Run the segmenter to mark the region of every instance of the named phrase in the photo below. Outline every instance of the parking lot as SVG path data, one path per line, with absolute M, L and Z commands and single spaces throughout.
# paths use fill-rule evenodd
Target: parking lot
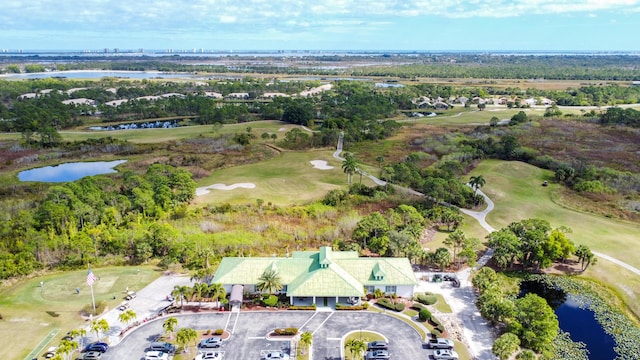
M 224 342 L 220 351 L 224 351 L 224 360 L 237 360 L 260 359 L 266 352 L 280 350 L 288 354 L 291 350 L 291 342 L 287 339 L 277 340 L 267 339 L 267 335 L 275 328 L 294 327 L 313 333 L 313 358 L 317 360 L 338 360 L 342 358 L 341 343 L 343 336 L 350 332 L 359 331 L 374 331 L 380 333 L 390 340 L 389 351 L 392 358 L 413 359 L 427 359 L 430 352 L 422 347 L 422 338 L 412 327 L 400 320 L 385 314 L 366 312 L 336 312 L 328 313 L 301 311 L 269 311 L 267 312 L 241 312 L 236 323 L 235 320 L 236 314 L 218 312 L 210 313 L 176 315 L 178 322 L 177 328 L 186 327 L 202 330 L 225 328 L 229 331 L 234 330 L 230 338 Z M 106 360 L 138 360 L 144 358 L 145 349 L 159 336 L 164 333 L 162 326 L 165 317 L 148 323 L 133 331 L 118 345 L 113 347 L 102 357 Z

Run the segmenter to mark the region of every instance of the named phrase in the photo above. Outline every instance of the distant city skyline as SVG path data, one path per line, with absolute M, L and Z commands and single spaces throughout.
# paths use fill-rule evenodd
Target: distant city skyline
M 135 0 L 56 0 L 4 0 L 0 14 L 0 51 L 41 50 L 160 49 L 220 51 L 265 50 L 316 50 L 475 51 L 595 51 L 640 51 L 640 42 L 636 39 L 640 31 L 640 0 L 421 0 L 306 0 Z

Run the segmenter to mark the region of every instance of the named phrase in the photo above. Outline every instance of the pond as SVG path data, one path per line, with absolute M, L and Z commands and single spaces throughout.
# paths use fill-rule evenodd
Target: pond
M 65 182 L 74 181 L 87 176 L 99 175 L 103 174 L 116 173 L 115 167 L 127 161 L 125 160 L 117 160 L 106 162 L 83 162 L 65 163 L 54 166 L 50 166 L 32 169 L 23 171 L 18 174 L 18 180 L 25 182 L 29 181 L 50 182 Z
M 524 281 L 521 285 L 521 295 L 528 293 L 534 293 L 546 299 L 549 304 L 554 310 L 558 319 L 560 329 L 570 334 L 571 339 L 576 342 L 582 342 L 586 344 L 590 359 L 613 359 L 617 357 L 617 353 L 613 350 L 616 344 L 612 336 L 606 333 L 600 324 L 596 319 L 593 312 L 587 308 L 580 308 L 576 297 L 561 290 L 548 287 L 538 282 L 532 281 Z

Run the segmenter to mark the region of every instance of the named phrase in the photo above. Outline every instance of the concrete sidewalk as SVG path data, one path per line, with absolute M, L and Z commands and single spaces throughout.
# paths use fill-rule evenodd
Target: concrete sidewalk
M 136 319 L 133 323 L 138 322 L 142 324 L 156 316 L 158 311 L 171 304 L 166 300 L 166 296 L 170 294 L 176 285 L 184 286 L 182 285 L 193 286 L 188 275 L 164 275 L 151 283 L 143 289 L 128 289 L 137 292 L 137 297 L 129 301 L 130 309 L 134 311 L 137 315 Z M 105 319 L 111 327 L 106 335 L 109 345 L 113 346 L 119 343 L 122 339 L 120 333 L 128 326 L 119 320 L 119 315 L 123 312 L 115 308 L 96 318 L 97 319 Z M 91 332 L 89 323 L 87 323 L 86 329 L 87 335 L 84 339 L 84 344 L 96 341 L 95 334 Z M 122 293 L 123 301 L 126 294 Z M 128 333 L 133 330 L 132 328 Z

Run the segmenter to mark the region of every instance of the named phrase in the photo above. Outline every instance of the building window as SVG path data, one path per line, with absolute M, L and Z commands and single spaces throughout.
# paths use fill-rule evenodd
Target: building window
M 286 293 L 287 291 L 287 285 L 283 285 L 281 291 L 281 293 Z
M 375 289 L 375 286 L 365 286 L 365 288 L 368 294 L 369 293 L 374 293 Z
M 397 287 L 395 286 L 385 286 L 385 293 L 396 293 L 397 291 Z

